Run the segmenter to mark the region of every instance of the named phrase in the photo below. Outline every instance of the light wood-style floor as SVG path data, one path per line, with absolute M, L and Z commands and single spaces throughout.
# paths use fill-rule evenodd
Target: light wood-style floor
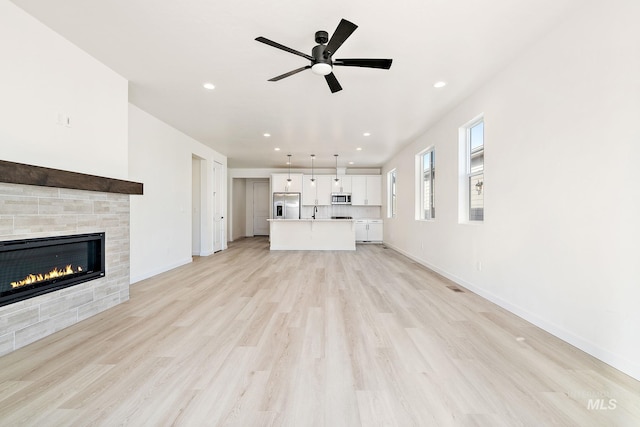
M 155 426 L 183 425 L 190 426 L 234 425 L 239 426 L 520 426 L 640 426 L 640 383 L 468 291 L 454 292 L 455 285 L 382 245 L 359 246 L 356 252 L 269 252 L 266 238 L 252 238 L 231 244 L 228 250 L 131 286 L 131 301 L 0 358 L 0 426 L 106 425 Z

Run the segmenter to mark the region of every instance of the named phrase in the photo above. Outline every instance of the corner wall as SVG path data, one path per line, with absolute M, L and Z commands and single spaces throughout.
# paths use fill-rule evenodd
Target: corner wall
M 194 154 L 200 159 L 202 177 L 201 186 L 201 212 L 200 242 L 202 255 L 213 254 L 213 162 L 217 161 L 226 168 L 226 157 L 180 132 L 133 105 L 129 105 L 129 179 L 144 183 L 144 196 L 131 196 L 131 282 L 134 283 L 192 261 L 192 167 Z M 224 181 L 219 188 L 226 188 L 226 173 L 221 173 Z M 221 204 L 226 207 L 226 195 L 222 194 Z
M 212 161 L 217 161 L 226 167 L 226 158 L 128 103 L 128 81 L 7 0 L 0 0 L 0 51 L 2 55 L 0 71 L 0 159 L 15 162 L 126 180 L 134 179 L 144 184 L 144 196 L 131 196 L 131 278 L 133 282 L 170 269 L 191 260 L 192 221 L 191 216 L 192 154 L 206 160 L 202 193 L 212 194 Z M 212 199 L 204 199 L 201 214 L 201 254 L 212 253 L 213 229 Z M 70 117 L 70 126 L 59 120 L 60 115 Z M 226 189 L 226 174 L 222 173 L 223 182 L 219 188 Z M 222 194 L 221 204 L 226 207 L 226 195 Z M 6 213 L 0 209 L 0 216 Z
M 386 164 L 382 174 L 397 167 L 398 195 L 398 218 L 385 219 L 385 243 L 624 372 L 640 380 L 640 311 L 636 305 L 640 298 L 640 268 L 637 257 L 640 252 L 640 227 L 637 219 L 640 171 L 635 162 L 640 156 L 640 128 L 635 124 L 640 116 L 640 32 L 637 25 L 640 3 L 629 0 L 591 3 L 530 48 L 477 93 L 466 100 Z M 475 225 L 458 223 L 458 128 L 483 112 L 485 121 L 485 223 Z M 432 145 L 436 150 L 436 219 L 430 222 L 414 220 L 415 154 Z

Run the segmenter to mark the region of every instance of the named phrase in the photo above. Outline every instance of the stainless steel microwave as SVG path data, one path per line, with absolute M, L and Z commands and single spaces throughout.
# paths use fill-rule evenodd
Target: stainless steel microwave
M 331 200 L 332 204 L 337 205 L 350 205 L 351 203 L 351 193 L 331 193 Z

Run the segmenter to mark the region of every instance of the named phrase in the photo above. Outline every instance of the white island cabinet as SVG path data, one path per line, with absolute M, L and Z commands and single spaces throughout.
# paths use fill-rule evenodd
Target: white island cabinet
M 356 250 L 354 220 L 326 219 L 288 219 L 269 219 L 270 229 L 270 250 Z

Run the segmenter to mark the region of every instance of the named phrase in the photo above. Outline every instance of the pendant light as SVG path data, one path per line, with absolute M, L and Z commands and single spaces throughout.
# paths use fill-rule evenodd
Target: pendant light
M 311 154 L 312 172 L 312 176 L 310 180 L 312 186 L 315 185 L 315 181 L 314 170 L 314 164 L 315 154 Z
M 338 154 L 334 154 L 336 163 L 336 176 L 334 180 L 335 181 L 335 185 L 337 186 L 339 185 L 338 172 Z
M 288 154 L 288 172 L 287 187 L 289 187 L 290 186 L 292 181 L 291 176 L 291 154 Z

